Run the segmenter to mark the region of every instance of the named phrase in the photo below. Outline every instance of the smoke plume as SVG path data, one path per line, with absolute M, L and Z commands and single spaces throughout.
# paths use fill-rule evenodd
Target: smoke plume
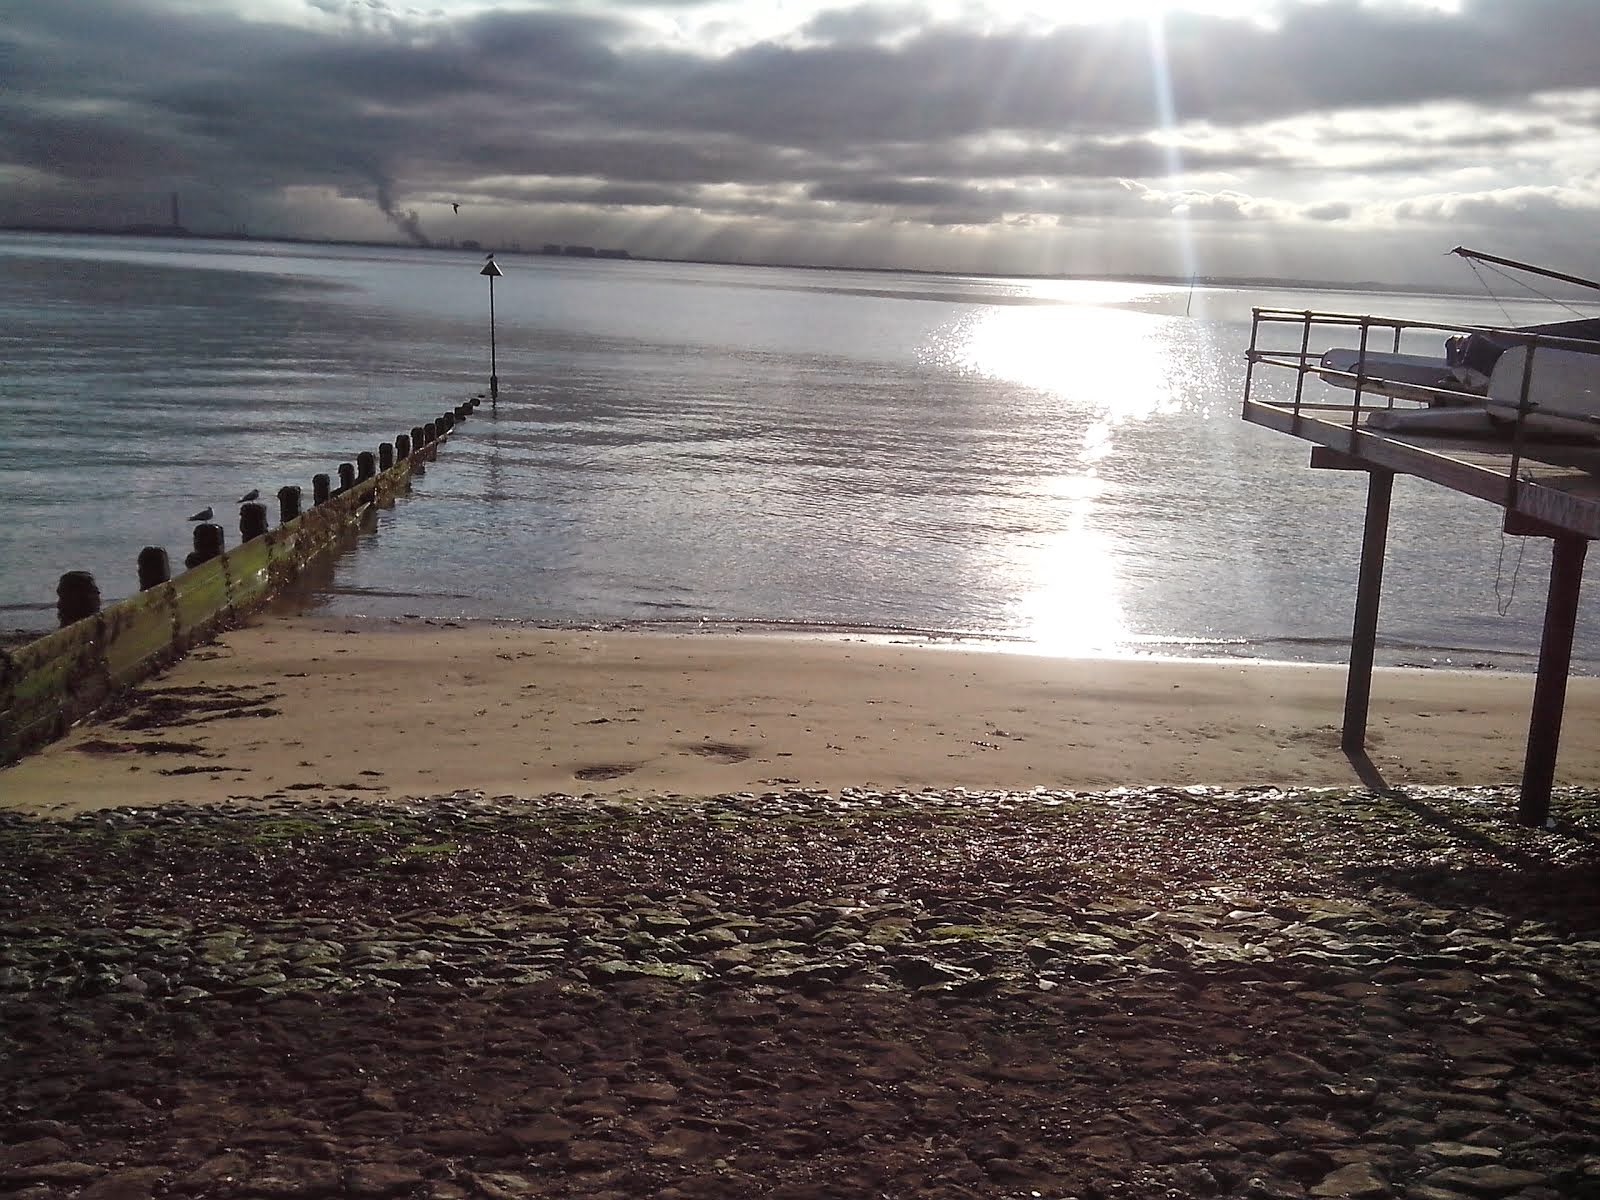
M 401 211 L 395 205 L 390 187 L 387 180 L 380 178 L 376 180 L 377 204 L 386 216 L 397 229 L 408 236 L 412 242 L 420 246 L 431 246 L 431 241 L 421 230 L 418 214 L 414 211 Z

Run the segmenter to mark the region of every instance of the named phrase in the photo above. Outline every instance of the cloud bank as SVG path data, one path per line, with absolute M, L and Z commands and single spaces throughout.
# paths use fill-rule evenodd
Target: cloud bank
M 165 222 L 169 193 L 179 193 L 190 229 L 271 235 L 624 246 L 635 254 L 997 272 L 1215 274 L 1461 282 L 1442 254 L 1458 241 L 1600 274 L 1600 256 L 1579 237 L 1600 204 L 1600 5 L 1591 0 L 1464 0 L 1457 6 L 1374 0 L 1285 0 L 1227 17 L 1168 3 L 1163 14 L 1049 26 L 912 1 L 813 9 L 786 30 L 743 26 L 738 9 L 686 2 L 412 10 L 371 0 L 265 0 L 227 12 L 181 0 L 54 0 L 15 12 L 0 29 L 0 221 L 11 224 Z

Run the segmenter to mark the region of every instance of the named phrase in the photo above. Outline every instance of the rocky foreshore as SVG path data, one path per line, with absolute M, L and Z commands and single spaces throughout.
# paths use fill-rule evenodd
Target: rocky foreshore
M 132 1200 L 150 1196 L 689 1197 L 1384 1197 L 1600 1198 L 1600 796 L 1560 793 L 1555 830 L 1515 827 L 1513 795 L 1487 788 L 1377 792 L 1189 789 L 1081 792 L 804 792 L 642 800 L 446 796 L 397 803 L 119 809 L 56 823 L 0 815 L 0 1189 L 21 1196 Z

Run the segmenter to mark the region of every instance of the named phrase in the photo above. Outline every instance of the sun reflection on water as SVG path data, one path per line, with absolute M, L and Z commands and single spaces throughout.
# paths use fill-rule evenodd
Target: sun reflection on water
M 1014 387 L 1018 438 L 1035 452 L 1053 452 L 1061 463 L 1058 473 L 1036 480 L 1034 494 L 1018 498 L 1034 510 L 1032 535 L 984 547 L 981 556 L 991 562 L 997 588 L 1010 595 L 1010 625 L 1033 649 L 1047 654 L 1081 656 L 1129 654 L 1136 640 L 1125 615 L 1126 556 L 1104 501 L 1118 486 L 1113 480 L 1119 427 L 1177 411 L 1181 403 L 1173 383 L 1168 317 L 1102 306 L 1138 297 L 1077 296 L 1068 288 L 1047 305 L 990 307 L 969 312 L 930 347 L 931 355 L 946 370 Z
M 1055 396 L 1086 412 L 1098 413 L 1115 421 L 1142 419 L 1177 407 L 1162 333 L 1172 319 L 1144 313 L 1074 305 L 1027 307 L 993 307 L 970 314 L 947 333 L 933 356 L 946 367 Z
M 1093 526 L 1095 500 L 1088 496 L 1066 502 L 1063 526 L 1025 549 L 1014 562 L 1013 577 L 1020 590 L 1014 603 L 1013 616 L 1019 635 L 1041 653 L 1070 656 L 1124 653 L 1132 638 L 1123 610 L 1114 541 L 1107 533 Z

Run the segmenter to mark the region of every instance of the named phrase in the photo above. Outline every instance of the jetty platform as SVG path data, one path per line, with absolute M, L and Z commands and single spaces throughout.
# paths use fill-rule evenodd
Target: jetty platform
M 1529 421 L 1525 386 L 1522 412 L 1509 421 L 1484 422 L 1472 436 L 1384 426 L 1389 413 L 1460 406 L 1465 397 L 1446 389 L 1415 385 L 1393 386 L 1366 367 L 1369 356 L 1438 349 L 1447 337 L 1491 332 L 1529 345 L 1530 362 L 1543 339 L 1520 331 L 1397 320 L 1369 315 L 1259 308 L 1254 311 L 1242 419 L 1310 442 L 1312 468 L 1366 471 L 1369 479 L 1341 746 L 1355 760 L 1364 755 L 1393 480 L 1396 474 L 1410 475 L 1500 507 L 1506 535 L 1551 539 L 1552 562 L 1519 807 L 1519 820 L 1536 826 L 1548 821 L 1588 541 L 1600 536 L 1600 441 L 1574 436 L 1551 436 Z M 1329 348 L 1357 343 L 1355 370 L 1330 370 L 1324 357 Z

